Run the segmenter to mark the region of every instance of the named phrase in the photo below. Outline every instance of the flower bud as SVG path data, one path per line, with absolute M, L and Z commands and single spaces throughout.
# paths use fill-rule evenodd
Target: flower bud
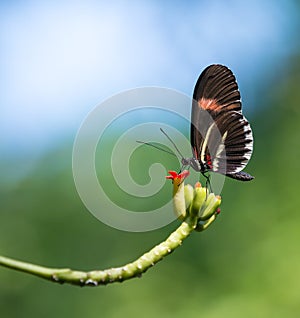
M 184 180 L 189 174 L 190 173 L 186 170 L 179 174 L 174 171 L 169 171 L 170 176 L 165 177 L 168 179 L 172 179 L 173 183 L 173 208 L 175 213 L 178 218 L 183 219 L 186 217 L 186 208 L 185 193 Z
M 206 198 L 206 189 L 201 187 L 196 187 L 194 190 L 194 197 L 191 205 L 190 206 L 189 212 L 191 216 L 199 216 L 199 213 L 201 209 Z
M 188 184 L 184 186 L 184 190 L 185 206 L 186 210 L 188 209 L 193 199 L 194 195 L 194 191 L 193 187 L 189 184 Z
M 216 211 L 218 207 L 219 207 L 221 203 L 221 199 L 220 196 L 218 196 L 214 195 L 216 194 L 210 193 L 207 197 L 200 210 L 199 215 L 199 219 L 202 220 L 206 220 L 210 218 Z

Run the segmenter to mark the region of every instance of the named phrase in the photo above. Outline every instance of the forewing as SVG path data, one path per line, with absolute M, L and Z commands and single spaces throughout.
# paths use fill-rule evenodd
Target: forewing
M 195 86 L 193 97 L 191 121 L 192 121 L 191 130 L 191 144 L 193 149 L 196 149 L 197 156 L 200 156 L 200 148 L 203 143 L 207 131 L 211 124 L 211 121 L 216 119 L 221 113 L 231 111 L 241 112 L 241 102 L 240 94 L 234 74 L 224 65 L 209 65 L 201 74 Z M 207 123 L 207 119 L 203 118 L 205 111 L 211 116 Z

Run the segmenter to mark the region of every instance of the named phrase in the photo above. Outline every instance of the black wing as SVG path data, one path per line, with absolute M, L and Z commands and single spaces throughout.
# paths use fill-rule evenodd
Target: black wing
M 220 65 L 211 65 L 202 72 L 197 82 L 194 90 L 191 121 L 191 144 L 196 158 L 208 166 L 210 170 L 224 174 L 232 178 L 240 180 L 251 180 L 253 177 L 241 171 L 245 168 L 251 156 L 253 148 L 253 138 L 251 128 L 248 122 L 242 114 L 240 92 L 234 75 L 227 67 Z

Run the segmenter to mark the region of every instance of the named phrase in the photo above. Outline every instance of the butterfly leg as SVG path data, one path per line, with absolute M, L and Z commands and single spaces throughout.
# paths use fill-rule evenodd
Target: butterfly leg
M 207 172 L 203 172 L 202 174 L 204 177 L 206 181 L 205 180 L 206 194 L 206 199 L 208 195 L 208 188 L 210 192 L 213 192 L 210 180 L 210 174 L 206 171 Z

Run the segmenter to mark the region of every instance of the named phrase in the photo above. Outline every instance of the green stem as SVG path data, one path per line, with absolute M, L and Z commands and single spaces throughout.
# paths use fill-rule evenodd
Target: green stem
M 115 282 L 120 282 L 135 277 L 140 277 L 142 273 L 146 272 L 149 268 L 153 266 L 165 256 L 169 254 L 182 244 L 182 241 L 187 238 L 196 227 L 197 223 L 197 218 L 188 218 L 163 242 L 156 246 L 133 262 L 125 265 L 125 266 L 103 270 L 97 270 L 86 272 L 68 269 L 68 268 L 61 269 L 45 267 L 24 262 L 1 256 L 0 257 L 0 265 L 34 275 L 54 282 L 63 283 L 68 283 L 80 286 L 93 286 L 104 285 Z

